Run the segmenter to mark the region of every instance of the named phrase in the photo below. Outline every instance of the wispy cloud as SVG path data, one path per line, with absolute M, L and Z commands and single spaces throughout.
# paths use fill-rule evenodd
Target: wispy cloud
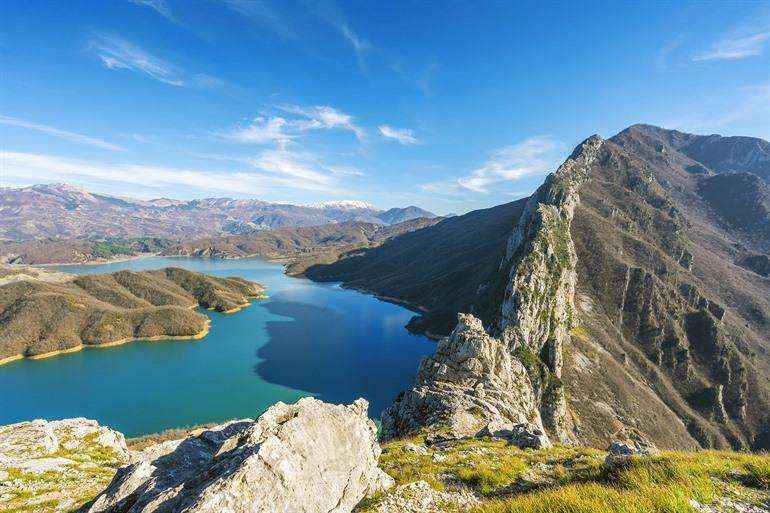
M 0 124 L 22 128 L 48 134 L 63 139 L 75 142 L 115 151 L 127 151 L 122 147 L 104 140 L 76 133 L 50 126 L 3 115 L 0 115 Z
M 192 86 L 204 88 L 219 86 L 224 83 L 221 79 L 204 73 L 191 73 L 174 64 L 159 58 L 120 37 L 112 35 L 97 35 L 90 42 L 89 49 L 99 58 L 103 65 L 112 70 L 127 70 L 145 74 L 163 83 L 178 87 L 187 87 Z
M 131 3 L 136 5 L 149 7 L 170 21 L 178 24 L 180 23 L 173 13 L 168 3 L 164 0 L 127 0 Z
M 427 183 L 420 185 L 421 189 L 427 192 L 457 195 L 463 190 L 486 194 L 490 193 L 489 186 L 504 182 L 513 182 L 527 177 L 544 175 L 556 169 L 563 156 L 564 146 L 549 136 L 535 136 L 527 139 L 520 143 L 502 148 L 494 152 L 491 157 L 467 175 L 454 179 L 438 182 Z
M 295 137 L 297 134 L 290 134 L 285 131 L 288 127 L 289 123 L 284 117 L 279 117 L 257 116 L 249 125 L 225 132 L 221 134 L 225 138 L 244 143 L 253 143 L 286 142 Z
M 365 133 L 364 129 L 356 124 L 352 116 L 333 107 L 329 106 L 320 106 L 316 105 L 311 107 L 295 106 L 280 106 L 280 110 L 302 116 L 307 119 L 298 121 L 295 124 L 299 130 L 328 129 L 339 129 L 348 130 L 354 133 L 359 140 L 363 140 Z
M 139 164 L 114 164 L 77 160 L 54 155 L 14 152 L 0 152 L 0 169 L 4 182 L 17 184 L 51 182 L 108 183 L 117 190 L 133 186 L 155 191 L 162 195 L 173 189 L 192 189 L 205 195 L 213 191 L 238 194 L 265 195 L 279 191 L 290 192 L 300 190 L 333 194 L 340 190 L 337 175 L 328 172 L 316 162 L 316 155 L 301 153 L 294 153 L 284 150 L 266 151 L 251 159 L 243 159 L 243 168 L 234 171 L 217 169 L 205 170 L 167 167 Z
M 396 128 L 386 125 L 380 125 L 378 128 L 382 136 L 389 139 L 393 139 L 404 145 L 416 144 L 419 141 L 414 137 L 411 129 L 401 128 Z
M 770 20 L 765 7 L 760 15 L 730 31 L 711 44 L 707 50 L 699 53 L 692 57 L 692 61 L 734 60 L 747 58 L 760 55 L 765 51 L 770 41 Z
M 181 70 L 174 65 L 155 57 L 132 44 L 116 36 L 109 36 L 101 35 L 94 38 L 91 42 L 90 48 L 107 68 L 115 70 L 128 70 L 143 73 L 163 83 L 179 87 L 186 85 L 181 76 Z
M 217 0 L 220 4 L 241 15 L 262 28 L 269 30 L 287 38 L 294 39 L 297 35 L 290 21 L 273 6 L 269 1 L 263 0 Z
M 336 31 L 347 41 L 359 57 L 360 59 L 365 52 L 371 48 L 370 43 L 356 31 L 352 27 L 344 15 L 338 4 L 333 0 L 315 0 L 306 2 L 312 12 Z
M 222 137 L 239 142 L 250 143 L 277 143 L 284 145 L 290 141 L 297 138 L 304 132 L 315 130 L 327 130 L 338 129 L 352 131 L 359 140 L 363 140 L 365 133 L 364 129 L 356 124 L 352 116 L 330 106 L 290 106 L 278 106 L 277 109 L 288 114 L 294 114 L 294 117 L 263 115 L 256 117 L 246 126 L 218 133 Z

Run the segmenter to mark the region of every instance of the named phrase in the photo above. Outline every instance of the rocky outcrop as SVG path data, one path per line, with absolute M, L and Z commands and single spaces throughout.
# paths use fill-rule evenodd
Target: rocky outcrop
M 496 323 L 487 332 L 477 317 L 461 314 L 453 334 L 442 340 L 435 354 L 423 360 L 418 373 L 417 386 L 399 396 L 394 405 L 383 413 L 383 436 L 387 438 L 407 435 L 425 428 L 444 426 L 462 434 L 473 434 L 486 423 L 533 424 L 541 431 L 544 426 L 563 440 L 569 439 L 564 424 L 566 404 L 561 378 L 563 346 L 570 335 L 576 278 L 575 267 L 576 255 L 570 235 L 570 225 L 575 207 L 579 201 L 578 189 L 588 178 L 590 165 L 597 159 L 603 142 L 597 135 L 585 141 L 561 167 L 549 177 L 527 203 L 508 241 L 506 254 L 500 265 L 500 273 L 508 269 L 509 279 Z
M 101 426 L 95 421 L 79 418 L 57 421 L 34 420 L 0 427 L 0 508 L 4 511 L 70 511 L 103 489 L 108 483 L 116 467 L 129 459 L 124 435 Z
M 134 456 L 130 464 L 120 469 L 109 487 L 92 502 L 81 509 L 81 513 L 138 513 L 187 511 L 200 513 L 313 512 L 350 512 L 365 496 L 392 486 L 393 480 L 377 467 L 380 448 L 376 441 L 376 426 L 366 417 L 368 402 L 361 398 L 350 405 L 330 405 L 312 398 L 305 398 L 292 405 L 277 403 L 254 421 L 242 421 L 225 424 L 184 440 L 166 442 L 149 448 Z
M 441 340 L 436 353 L 423 359 L 418 372 L 417 386 L 401 394 L 393 405 L 384 412 L 382 418 L 382 436 L 386 439 L 415 433 L 424 428 L 448 427 L 461 435 L 473 435 L 484 425 L 492 421 L 522 423 L 530 420 L 539 425 L 540 421 L 530 380 L 525 367 L 499 340 L 487 334 L 479 320 L 471 315 L 459 314 L 457 326 L 451 336 Z

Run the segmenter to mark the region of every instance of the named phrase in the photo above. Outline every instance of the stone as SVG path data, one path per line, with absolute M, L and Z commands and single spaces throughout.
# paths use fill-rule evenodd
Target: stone
M 480 320 L 472 315 L 459 314 L 457 326 L 451 335 L 441 340 L 435 353 L 423 359 L 419 368 L 416 386 L 400 395 L 392 406 L 382 413 L 382 438 L 388 440 L 412 435 L 424 429 L 448 429 L 461 436 L 473 436 L 486 424 L 493 421 L 516 423 L 526 422 L 533 411 L 537 412 L 536 403 L 528 373 L 519 360 L 513 357 L 506 346 L 486 332 Z M 535 424 L 540 422 L 536 412 Z
M 29 511 L 33 504 L 44 503 L 50 505 L 50 511 L 72 511 L 84 502 L 82 497 L 91 497 L 108 485 L 116 468 L 128 460 L 129 455 L 123 435 L 100 425 L 95 421 L 82 418 L 54 421 L 38 420 L 18 423 L 0 427 L 0 508 L 16 511 Z
M 524 423 L 513 426 L 512 430 L 512 434 L 509 438 L 509 444 L 514 445 L 520 448 L 545 449 L 553 447 L 550 440 L 544 430 L 537 426 Z
M 481 500 L 475 495 L 464 488 L 457 491 L 440 491 L 433 489 L 426 481 L 416 481 L 399 487 L 379 501 L 373 509 L 378 513 L 442 513 L 448 511 L 471 511 Z
M 610 469 L 616 468 L 623 465 L 635 456 L 642 457 L 648 457 L 656 455 L 658 452 L 657 448 L 650 442 L 639 434 L 632 433 L 628 440 L 615 442 L 611 443 L 607 449 L 609 453 L 604 462 L 605 466 Z
M 131 464 L 121 468 L 110 486 L 90 504 L 83 507 L 80 513 L 142 513 L 182 511 L 201 513 L 263 513 L 284 511 L 297 513 L 350 512 L 364 497 L 393 486 L 394 481 L 376 466 L 380 451 L 376 439 L 376 426 L 367 416 L 368 402 L 360 398 L 349 405 L 331 405 L 309 397 L 290 405 L 278 402 L 254 421 L 240 421 L 222 425 L 183 440 L 166 442 L 146 449 L 132 458 Z
M 402 451 L 411 453 L 419 455 L 427 455 L 428 453 L 427 448 L 424 446 L 411 443 L 407 443 L 401 447 Z

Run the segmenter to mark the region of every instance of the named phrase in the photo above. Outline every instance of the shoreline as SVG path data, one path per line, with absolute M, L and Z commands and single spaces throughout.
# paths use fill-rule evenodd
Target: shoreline
M 107 265 L 115 263 L 119 263 L 141 259 L 161 256 L 160 253 L 141 253 L 131 256 L 125 256 L 107 260 L 102 259 L 100 260 L 91 260 L 84 262 L 55 263 L 35 264 L 10 264 L 13 265 L 35 267 L 39 267 L 43 268 L 48 267 L 92 265 Z
M 77 352 L 89 348 L 99 349 L 119 346 L 133 342 L 142 341 L 183 341 L 200 340 L 204 338 L 209 334 L 211 325 L 211 319 L 207 318 L 203 329 L 198 333 L 191 335 L 170 336 L 168 335 L 159 335 L 143 337 L 129 337 L 108 342 L 101 344 L 81 344 L 69 348 L 28 356 L 20 354 L 0 359 L 0 365 L 23 359 L 34 360 L 40 360 L 64 354 Z

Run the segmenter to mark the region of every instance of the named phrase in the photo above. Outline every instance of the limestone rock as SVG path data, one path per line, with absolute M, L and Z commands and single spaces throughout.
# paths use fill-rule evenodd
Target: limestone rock
M 292 405 L 277 403 L 253 422 L 236 422 L 223 425 L 184 440 L 167 442 L 150 448 L 137 455 L 128 466 L 121 468 L 111 485 L 90 504 L 81 509 L 82 513 L 194 512 L 198 513 L 317 512 L 349 512 L 365 496 L 393 485 L 393 480 L 376 466 L 380 451 L 376 438 L 376 426 L 366 415 L 368 403 L 361 398 L 350 405 L 329 405 L 313 398 L 305 398 Z
M 549 437 L 540 427 L 526 423 L 516 424 L 495 421 L 489 423 L 481 430 L 477 433 L 476 437 L 487 437 L 500 438 L 508 440 L 510 445 L 515 445 L 521 448 L 532 448 L 539 449 L 552 447 Z
M 433 489 L 426 481 L 416 481 L 399 487 L 380 501 L 373 510 L 379 513 L 441 513 L 447 511 L 469 511 L 480 502 L 479 498 L 467 490 L 451 491 L 440 491 Z
M 638 434 L 632 434 L 628 440 L 611 443 L 607 449 L 609 453 L 605 460 L 605 466 L 611 469 L 622 465 L 630 459 L 635 456 L 649 457 L 657 454 L 658 450 L 653 444 Z
M 382 437 L 386 439 L 409 435 L 426 428 L 433 429 L 446 426 L 461 436 L 473 436 L 484 425 L 492 421 L 520 423 L 527 422 L 534 412 L 534 423 L 540 424 L 530 380 L 525 368 L 499 340 L 487 334 L 479 319 L 471 315 L 459 314 L 457 326 L 451 336 L 440 341 L 436 353 L 423 359 L 418 372 L 417 386 L 401 394 L 394 404 L 382 414 Z
M 407 443 L 401 447 L 402 451 L 411 453 L 419 455 L 427 455 L 428 453 L 427 448 L 424 446 L 411 443 Z
M 109 482 L 115 468 L 127 460 L 128 453 L 123 435 L 101 426 L 95 421 L 81 418 L 56 421 L 34 420 L 0 427 L 0 505 L 0 509 L 31 511 L 34 505 L 45 503 L 57 511 L 71 511 L 104 488 Z

